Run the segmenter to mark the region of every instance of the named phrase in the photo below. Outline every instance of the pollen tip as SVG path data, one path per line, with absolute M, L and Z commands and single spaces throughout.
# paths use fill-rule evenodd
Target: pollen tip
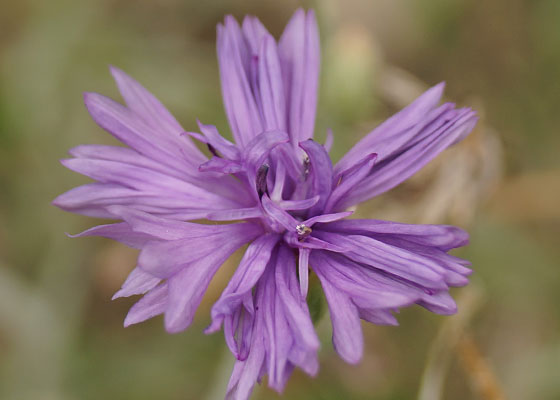
M 312 228 L 311 228 L 306 225 L 302 223 L 296 226 L 296 232 L 298 236 L 298 240 L 302 240 L 309 236 L 312 232 Z

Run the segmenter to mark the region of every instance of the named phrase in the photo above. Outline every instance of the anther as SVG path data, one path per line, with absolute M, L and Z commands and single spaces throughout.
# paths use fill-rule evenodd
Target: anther
M 215 147 L 208 143 L 207 146 L 209 150 L 214 156 L 219 157 L 220 157 L 220 156 L 215 148 Z
M 303 223 L 296 226 L 296 232 L 298 236 L 298 240 L 302 240 L 309 236 L 312 232 L 312 229 L 304 224 Z
M 260 166 L 257 172 L 256 181 L 256 188 L 259 198 L 263 198 L 262 197 L 265 193 L 268 194 L 267 176 L 268 174 L 269 169 L 269 165 L 268 164 L 264 164 Z

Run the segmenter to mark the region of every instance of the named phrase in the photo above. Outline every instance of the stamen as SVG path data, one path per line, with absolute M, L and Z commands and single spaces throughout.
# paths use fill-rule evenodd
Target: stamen
M 304 173 L 304 177 L 307 177 L 310 171 L 310 160 L 308 156 L 306 154 L 305 157 L 303 161 Z
M 219 157 L 220 157 L 220 156 L 215 148 L 215 147 L 208 143 L 207 142 L 207 146 L 209 150 L 214 156 Z
M 265 193 L 268 194 L 267 176 L 268 174 L 269 169 L 269 165 L 268 164 L 264 164 L 260 166 L 257 172 L 256 181 L 256 187 L 259 198 L 263 198 L 262 197 Z
M 296 226 L 296 232 L 298 235 L 298 240 L 302 240 L 309 236 L 312 232 L 312 229 L 304 224 L 302 223 Z

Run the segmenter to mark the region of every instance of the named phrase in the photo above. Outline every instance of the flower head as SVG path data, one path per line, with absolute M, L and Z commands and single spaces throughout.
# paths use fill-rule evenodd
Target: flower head
M 319 344 L 306 302 L 310 273 L 316 273 L 328 303 L 333 329 L 334 348 L 345 361 L 357 364 L 363 352 L 360 318 L 376 324 L 397 324 L 392 312 L 415 303 L 442 315 L 457 311 L 448 287 L 468 284 L 468 263 L 446 253 L 467 243 L 468 235 L 457 227 L 437 225 L 410 225 L 387 221 L 350 219 L 347 209 L 386 191 L 410 177 L 444 149 L 466 137 L 477 121 L 473 112 L 447 103 L 438 106 L 444 86 L 440 83 L 368 134 L 334 166 L 328 154 L 329 146 L 313 141 L 319 69 L 319 38 L 314 12 L 298 10 L 289 22 L 278 43 L 256 18 L 247 16 L 240 27 L 231 16 L 218 26 L 218 56 L 224 104 L 235 142 L 224 139 L 214 126 L 199 123 L 199 132 L 185 132 L 163 105 L 137 82 L 116 68 L 111 69 L 126 106 L 96 93 L 86 93 L 85 103 L 94 120 L 128 147 L 85 145 L 70 150 L 73 157 L 62 164 L 97 181 L 63 193 L 53 203 L 63 209 L 91 216 L 119 219 L 123 222 L 94 227 L 77 236 L 97 235 L 112 238 L 140 250 L 137 266 L 114 297 L 143 295 L 126 316 L 125 327 L 163 313 L 166 330 L 179 333 L 188 327 L 214 274 L 231 254 L 244 245 L 248 246 L 238 268 L 211 311 L 212 321 L 206 332 L 223 331 L 228 346 L 237 359 L 228 388 L 228 397 L 247 399 L 256 381 L 267 375 L 269 385 L 280 392 L 296 365 L 312 376 L 318 372 L 317 351 Z M 205 143 L 212 155 L 209 159 L 193 144 L 192 139 Z M 209 224 L 187 222 L 200 219 L 229 222 Z

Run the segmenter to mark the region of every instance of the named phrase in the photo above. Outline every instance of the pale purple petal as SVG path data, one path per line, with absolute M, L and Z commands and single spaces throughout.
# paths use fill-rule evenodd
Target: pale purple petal
M 260 134 L 255 137 L 249 142 L 244 150 L 244 159 L 247 164 L 256 168 L 260 167 L 272 149 L 281 144 L 288 142 L 289 138 L 285 132 L 277 131 L 268 131 Z
M 261 22 L 256 17 L 248 15 L 243 19 L 242 26 L 242 31 L 245 38 L 249 47 L 250 51 L 252 55 L 258 55 L 263 41 L 265 37 L 270 36 L 267 30 Z
M 310 197 L 318 195 L 320 198 L 316 205 L 310 209 L 310 213 L 313 214 L 323 209 L 332 190 L 332 164 L 330 159 L 323 146 L 312 140 L 308 140 L 299 144 L 302 149 L 306 152 L 309 158 L 309 163 L 308 180 L 310 180 L 311 187 L 307 197 Z
M 214 332 L 218 329 L 221 322 L 221 318 L 226 314 L 231 314 L 236 308 L 240 306 L 246 296 L 251 294 L 251 290 L 256 284 L 263 272 L 270 259 L 274 247 L 279 239 L 278 235 L 269 234 L 260 237 L 250 244 L 245 253 L 236 271 L 219 299 L 212 308 L 212 325 L 207 329 L 207 333 Z M 254 313 L 252 298 L 246 310 Z
M 369 174 L 377 158 L 377 154 L 374 153 L 367 156 L 354 165 L 339 174 L 335 178 L 336 184 L 325 206 L 325 213 L 335 209 L 342 209 L 342 207 L 338 207 L 337 203 L 342 200 L 347 194 L 355 189 Z
M 275 179 L 273 185 L 273 189 L 270 195 L 271 199 L 277 202 L 281 202 L 283 198 L 283 191 L 285 186 L 286 178 L 286 168 L 283 162 L 277 162 L 275 166 Z M 282 208 L 289 209 L 284 207 Z M 318 202 L 318 196 L 317 199 Z
M 456 117 L 450 120 L 444 120 L 442 126 L 433 131 L 429 132 L 423 140 L 388 159 L 381 160 L 373 167 L 371 172 L 363 182 L 338 205 L 340 210 L 388 191 L 413 175 L 442 151 L 463 138 L 471 132 L 478 119 L 472 111 L 465 109 L 460 111 Z
M 96 123 L 114 136 L 119 140 L 138 152 L 143 155 L 171 168 L 179 171 L 190 170 L 191 161 L 189 161 L 190 155 L 179 145 L 173 140 L 164 135 L 160 135 L 150 126 L 137 117 L 135 113 L 118 103 L 104 96 L 94 93 L 84 93 L 84 102 L 90 114 Z
M 264 122 L 266 130 L 274 130 L 287 131 L 286 119 L 287 117 L 285 95 L 281 67 L 278 55 L 278 51 L 276 43 L 271 36 L 267 35 L 263 38 L 259 53 L 259 77 L 260 101 L 262 108 Z
M 304 298 L 307 296 L 309 281 L 309 257 L 311 250 L 307 249 L 300 248 L 299 251 L 298 269 L 299 281 L 301 289 L 301 294 Z
M 251 139 L 263 131 L 260 114 L 251 89 L 248 77 L 248 64 L 250 60 L 246 43 L 238 24 L 233 17 L 227 16 L 223 25 L 218 25 L 217 32 L 218 42 L 217 47 L 223 98 L 228 118 L 236 143 L 243 149 Z
M 341 292 L 345 293 L 353 300 L 354 304 L 361 308 L 374 309 L 393 309 L 410 305 L 423 298 L 426 293 L 423 289 L 392 278 L 378 270 L 355 262 L 341 255 L 318 251 L 313 253 L 312 260 L 313 270 L 320 274 Z
M 201 202 L 215 205 L 219 204 L 222 208 L 239 206 L 239 204 L 187 182 L 152 170 L 114 161 L 75 158 L 62 160 L 61 163 L 68 168 L 103 183 L 120 185 L 145 193 L 161 192 L 165 193 L 165 197 L 180 199 L 185 203 L 184 208 L 198 208 Z
M 284 241 L 291 246 L 297 248 L 315 249 L 324 250 L 328 250 L 334 252 L 348 252 L 355 248 L 350 245 L 344 245 L 334 244 L 317 238 L 312 236 L 307 237 L 303 240 L 299 240 L 295 232 L 286 232 L 284 235 Z
M 450 255 L 436 247 L 423 245 L 407 240 L 405 235 L 383 235 L 382 237 L 378 236 L 377 239 L 393 246 L 400 247 L 408 251 L 413 252 L 429 259 L 445 268 L 446 270 L 443 275 L 445 282 L 450 286 L 465 286 L 469 282 L 467 277 L 473 272 L 465 266 L 471 264 L 467 261 Z
M 112 298 L 112 300 L 122 297 L 128 297 L 134 295 L 143 294 L 155 287 L 161 280 L 147 273 L 136 267 L 129 275 L 119 291 L 116 292 Z
M 139 232 L 134 232 L 127 223 L 117 223 L 113 224 L 103 225 L 93 227 L 75 235 L 70 235 L 70 237 L 75 237 L 98 236 L 112 239 L 120 242 L 130 247 L 138 249 L 142 248 L 147 242 L 153 240 L 154 237 L 145 233 Z
M 220 157 L 212 157 L 212 158 L 199 166 L 198 169 L 201 172 L 217 172 L 223 174 L 235 174 L 243 170 L 243 166 L 239 162 L 235 161 L 228 160 Z
M 72 148 L 69 152 L 73 157 L 87 159 L 115 161 L 120 162 L 139 167 L 145 168 L 177 178 L 187 180 L 192 180 L 192 175 L 185 173 L 185 171 L 179 171 L 169 168 L 154 160 L 144 156 L 131 148 L 102 145 L 83 145 Z
M 330 151 L 334 142 L 334 137 L 332 129 L 327 129 L 327 133 L 326 138 L 324 145 L 325 149 L 327 152 L 328 153 L 330 153 Z
M 193 264 L 207 264 L 203 268 L 211 268 L 214 264 L 217 269 L 237 248 L 258 236 L 262 231 L 257 225 L 248 223 L 240 223 L 225 225 L 201 225 L 186 232 L 183 238 L 177 240 L 148 242 L 143 248 L 138 259 L 138 266 L 146 272 L 163 279 L 169 278 L 187 267 L 190 271 L 194 269 Z
M 229 381 L 226 396 L 226 400 L 245 400 L 249 399 L 254 386 L 260 376 L 261 371 L 265 360 L 265 352 L 262 334 L 262 328 L 260 323 L 257 323 L 253 333 L 253 340 L 251 344 L 251 350 L 246 360 L 242 361 L 237 361 Z
M 349 216 L 353 214 L 353 211 L 344 212 L 329 214 L 324 214 L 313 217 L 308 219 L 303 222 L 306 226 L 311 227 L 317 223 L 329 223 L 340 220 Z
M 313 327 L 305 299 L 305 296 L 300 293 L 295 271 L 295 260 L 288 247 L 282 246 L 279 251 L 275 274 L 277 291 L 284 308 L 284 312 L 295 340 L 301 346 L 308 349 L 313 355 L 319 347 L 319 341 Z
M 236 160 L 240 158 L 240 152 L 238 148 L 232 143 L 221 136 L 215 126 L 202 124 L 200 121 L 197 121 L 200 130 L 206 139 L 206 143 L 211 145 L 222 154 L 222 155 L 231 160 Z
M 422 300 L 417 303 L 430 311 L 438 314 L 445 315 L 454 315 L 457 311 L 457 307 L 455 302 L 451 296 L 447 291 L 441 291 L 436 293 L 424 296 Z
M 335 349 L 342 359 L 351 364 L 357 364 L 361 359 L 363 352 L 363 338 L 358 310 L 347 295 L 337 289 L 325 276 L 320 268 L 315 269 L 319 278 L 328 303 L 333 330 L 333 344 Z
M 338 172 L 349 168 L 355 161 L 363 158 L 371 153 L 378 153 L 380 157 L 387 157 L 405 143 L 408 138 L 412 137 L 418 132 L 413 128 L 422 126 L 421 122 L 426 119 L 431 120 L 429 113 L 437 106 L 442 96 L 445 85 L 443 82 L 431 88 L 402 110 L 384 122 L 363 138 L 336 164 L 335 169 Z
M 306 12 L 302 9 L 298 9 L 287 25 L 279 41 L 279 52 L 288 104 L 288 124 L 290 136 L 294 147 L 300 142 L 313 137 L 317 99 L 320 56 L 318 29 L 313 10 Z
M 381 238 L 385 235 L 395 235 L 412 242 L 427 246 L 440 248 L 445 251 L 468 244 L 469 237 L 468 233 L 458 227 L 447 225 L 443 225 L 407 224 L 383 220 L 365 219 L 353 219 L 333 222 L 325 225 L 321 225 L 321 229 L 336 232 L 342 232 L 350 234 L 356 234 L 377 237 Z
M 387 310 L 380 310 L 360 309 L 359 312 L 360 318 L 366 321 L 379 325 L 388 325 L 397 326 L 398 322 L 391 312 Z
M 277 204 L 271 200 L 266 195 L 262 197 L 262 205 L 267 214 L 274 220 L 290 232 L 295 232 L 296 226 L 298 225 L 298 221 L 292 216 Z
M 182 247 L 172 246 L 172 254 L 159 253 L 162 264 L 158 266 L 154 263 L 150 266 L 160 274 L 175 273 L 168 279 L 169 289 L 169 302 L 164 318 L 166 330 L 172 334 L 186 329 L 192 322 L 194 315 L 211 280 L 221 265 L 243 244 L 256 238 L 255 230 L 245 228 L 230 229 L 229 234 L 223 242 L 213 242 L 213 250 L 208 246 L 202 251 L 197 250 L 193 242 L 200 242 L 192 239 L 188 244 L 181 240 Z M 145 248 L 139 259 L 139 266 L 145 269 L 142 260 Z M 199 254 L 205 253 L 199 258 L 191 254 L 188 249 Z M 225 227 L 246 224 L 237 224 L 233 225 L 222 225 Z M 203 247 L 205 243 L 197 243 L 199 247 Z M 157 249 L 155 249 L 153 257 L 157 255 Z M 182 269 L 175 269 L 178 264 Z
M 134 232 L 148 235 L 154 238 L 169 241 L 197 237 L 197 238 L 210 236 L 222 228 L 214 226 L 174 220 L 156 216 L 129 208 L 118 206 L 114 206 L 107 208 L 114 214 L 125 220 Z
M 315 205 L 319 200 L 321 196 L 315 196 L 310 198 L 302 200 L 288 200 L 278 201 L 278 205 L 285 210 L 293 211 L 298 210 L 305 210 Z
M 246 220 L 251 219 L 258 218 L 262 217 L 262 210 L 258 207 L 252 207 L 250 208 L 235 209 L 229 210 L 224 210 L 212 212 L 207 215 L 207 219 L 214 221 L 223 221 Z
M 168 305 L 168 287 L 167 283 L 163 283 L 151 290 L 146 294 L 136 303 L 130 309 L 124 322 L 124 326 L 127 327 L 133 324 L 139 323 L 163 313 Z
M 435 290 L 447 289 L 448 287 L 444 279 L 445 269 L 437 263 L 430 259 L 402 249 L 365 236 L 357 235 L 345 235 L 332 233 L 313 231 L 320 238 L 330 243 L 334 243 L 353 249 L 344 253 L 344 254 L 354 261 L 366 264 L 395 275 L 428 288 Z
M 205 157 L 189 139 L 180 136 L 183 129 L 167 109 L 162 105 L 160 101 L 136 81 L 119 69 L 111 66 L 110 70 L 125 101 L 128 107 L 132 111 L 155 131 L 160 136 L 165 136 L 167 140 L 178 144 L 188 156 L 185 160 L 194 166 L 204 161 Z

